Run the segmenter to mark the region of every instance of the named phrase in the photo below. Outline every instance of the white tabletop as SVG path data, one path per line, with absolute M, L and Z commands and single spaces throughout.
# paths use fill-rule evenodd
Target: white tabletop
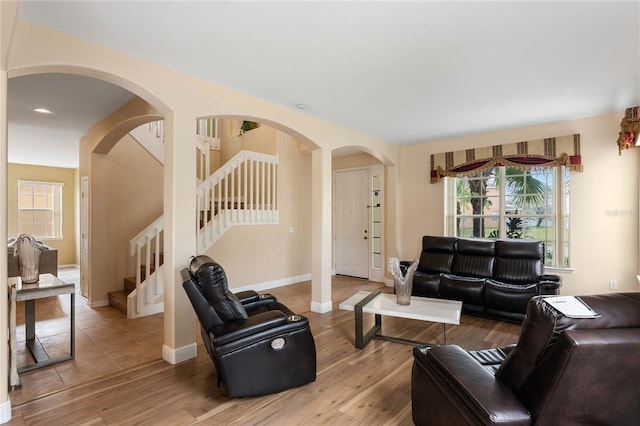
M 75 291 L 75 284 L 66 282 L 51 274 L 46 273 L 39 275 L 39 281 L 36 283 L 29 283 L 31 284 L 22 283 L 21 277 L 9 277 L 7 282 L 9 286 L 16 285 L 17 291 L 17 301 L 21 301 L 30 300 L 58 295 L 74 293 Z
M 462 302 L 442 299 L 427 298 L 412 296 L 410 305 L 398 305 L 396 302 L 396 294 L 381 293 L 363 307 L 363 313 L 377 314 L 403 318 L 413 319 L 457 325 L 460 321 Z M 356 304 L 371 293 L 368 291 L 360 291 L 338 305 L 340 309 L 353 311 Z

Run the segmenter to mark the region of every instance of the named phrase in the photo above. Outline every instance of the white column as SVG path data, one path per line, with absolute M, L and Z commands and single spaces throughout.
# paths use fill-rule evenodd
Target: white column
M 196 255 L 196 178 L 196 161 L 194 139 L 194 129 L 195 115 L 182 112 L 165 117 L 164 207 L 164 222 L 165 226 L 164 241 L 165 279 L 164 318 L 164 335 L 163 358 L 173 364 L 196 357 L 195 328 L 195 313 L 182 286 L 180 271 L 187 266 L 191 256 Z
M 332 178 L 331 167 L 332 161 L 330 149 L 319 149 L 312 151 L 312 292 L 311 311 L 322 313 L 332 311 L 331 294 L 331 264 L 332 242 L 332 223 L 331 219 L 332 199 Z
M 0 313 L 0 341 L 5 343 L 0 345 L 0 423 L 8 422 L 11 418 L 11 411 L 10 402 L 8 394 L 8 366 L 9 354 L 7 342 L 8 342 L 8 318 L 7 265 L 7 250 L 3 248 L 0 252 Z M 0 198 L 0 241 L 7 242 L 7 148 L 8 144 L 7 123 L 7 72 L 1 69 L 0 74 L 0 186 L 2 194 Z
M 7 242 L 7 183 L 8 161 L 7 157 L 8 137 L 7 95 L 8 81 L 8 67 L 9 53 L 15 24 L 17 20 L 19 5 L 19 1 L 0 1 L 0 8 L 0 195 L 0 241 Z M 0 423 L 10 422 L 11 417 L 11 404 L 8 392 L 9 360 L 8 337 L 8 323 L 7 258 L 7 250 L 3 248 L 0 252 L 0 313 L 0 341 L 5 343 L 0 344 Z

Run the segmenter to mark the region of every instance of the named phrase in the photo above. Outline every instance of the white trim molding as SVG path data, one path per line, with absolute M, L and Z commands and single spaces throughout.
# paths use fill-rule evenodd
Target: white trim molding
M 311 311 L 317 313 L 321 313 L 321 314 L 325 313 L 333 311 L 332 310 L 332 303 L 331 301 L 323 303 L 313 302 L 312 300 L 310 307 Z
M 8 423 L 11 419 L 11 402 L 12 401 L 8 400 L 0 404 L 0 424 Z
M 251 290 L 258 291 L 262 291 L 284 286 L 303 282 L 311 280 L 311 274 L 304 274 L 302 275 L 294 276 L 271 281 L 253 284 L 234 288 L 231 289 L 234 293 L 244 291 Z
M 196 358 L 197 354 L 197 346 L 195 342 L 188 345 L 178 348 L 174 349 L 167 346 L 168 345 L 163 345 L 162 354 L 163 359 L 171 364 L 177 364 L 181 362 L 186 361 L 190 359 Z

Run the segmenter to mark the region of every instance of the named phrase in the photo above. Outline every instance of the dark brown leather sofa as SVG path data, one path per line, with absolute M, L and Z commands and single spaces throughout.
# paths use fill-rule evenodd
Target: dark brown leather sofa
M 562 315 L 539 297 L 535 297 L 530 301 L 517 345 L 478 351 L 466 351 L 454 345 L 427 348 L 415 347 L 411 386 L 413 419 L 417 425 L 637 425 L 640 418 L 640 394 L 637 389 L 640 378 L 640 293 L 619 293 L 605 295 L 583 296 L 582 300 L 600 314 L 599 318 L 572 319 Z
M 524 318 L 527 304 L 531 298 L 537 295 L 549 295 L 558 294 L 562 279 L 558 275 L 544 274 L 544 261 L 545 251 L 544 242 L 531 240 L 497 240 L 431 236 L 424 236 L 418 266 L 414 275 L 412 295 L 417 296 L 440 298 L 462 301 L 465 313 L 501 319 L 520 323 Z

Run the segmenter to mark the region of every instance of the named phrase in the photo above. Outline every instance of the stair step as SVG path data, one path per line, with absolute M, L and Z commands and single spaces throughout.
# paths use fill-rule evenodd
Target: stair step
M 108 292 L 109 307 L 110 306 L 123 313 L 126 315 L 127 313 L 127 296 L 124 291 L 120 291 Z
M 136 277 L 128 277 L 123 279 L 124 287 L 124 291 L 125 295 L 127 295 L 136 289 Z

